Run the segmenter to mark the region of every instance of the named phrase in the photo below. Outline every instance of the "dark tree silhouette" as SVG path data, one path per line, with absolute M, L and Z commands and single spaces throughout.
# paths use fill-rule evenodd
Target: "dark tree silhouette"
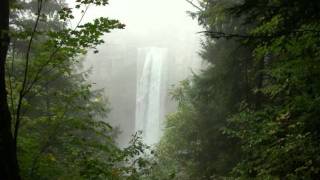
M 11 116 L 8 105 L 7 100 L 7 94 L 5 80 L 5 66 L 7 53 L 10 40 L 9 39 L 9 0 L 5 0 L 1 2 L 0 9 L 0 179 L 9 179 L 16 180 L 20 179 L 18 165 L 17 161 L 16 148 L 12 134 L 11 125 Z

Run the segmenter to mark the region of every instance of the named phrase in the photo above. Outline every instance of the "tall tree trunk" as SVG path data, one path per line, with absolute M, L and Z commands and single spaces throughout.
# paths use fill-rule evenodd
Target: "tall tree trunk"
M 9 0 L 1 0 L 0 7 L 0 179 L 9 180 L 20 180 L 17 158 L 16 146 L 14 142 L 14 139 L 12 135 L 11 123 L 11 116 L 7 100 L 7 95 L 5 79 L 5 67 L 6 59 L 9 43 Z

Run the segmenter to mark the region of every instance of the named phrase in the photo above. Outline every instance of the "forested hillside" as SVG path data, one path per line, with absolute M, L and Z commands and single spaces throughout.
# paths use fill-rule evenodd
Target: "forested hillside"
M 137 135 L 133 137 L 131 145 L 124 149 L 119 149 L 113 140 L 114 134 L 112 127 L 102 120 L 107 116 L 109 111 L 107 99 L 98 90 L 93 91 L 90 84 L 85 82 L 88 72 L 81 68 L 82 58 L 86 51 L 104 42 L 100 36 L 114 29 L 121 29 L 125 26 L 118 21 L 102 17 L 88 23 L 82 23 L 82 17 L 75 27 L 70 27 L 69 22 L 73 19 L 72 10 L 77 9 L 82 10 L 82 16 L 86 16 L 86 11 L 89 5 L 103 6 L 107 4 L 107 0 L 97 0 L 93 1 L 81 0 L 76 1 L 75 7 L 69 7 L 64 1 L 49 1 L 45 0 L 29 1 L 6 1 L 1 2 L 1 94 L 0 179 L 109 179 L 136 178 L 137 167 L 135 163 L 141 161 L 138 155 L 144 151 L 144 146 Z
M 319 104 L 320 82 L 319 40 L 320 30 L 320 1 L 284 0 L 246 0 L 242 1 L 230 0 L 203 0 L 198 3 L 190 1 L 200 11 L 191 13 L 205 29 L 205 38 L 201 54 L 207 65 L 201 73 L 180 83 L 172 93 L 173 98 L 178 102 L 178 111 L 167 118 L 165 134 L 158 146 L 156 159 L 158 163 L 153 167 L 151 179 L 252 179 L 319 179 L 320 175 L 319 138 L 319 118 L 320 108 Z
M 91 22 L 82 22 L 90 6 L 108 6 L 108 0 L 75 0 L 72 6 L 62 0 L 4 0 L 0 4 L 0 178 L 5 180 L 36 179 L 78 179 L 137 180 L 177 180 L 264 179 L 277 180 L 320 179 L 320 0 L 185 0 L 197 10 L 188 13 L 203 29 L 202 47 L 199 53 L 204 62 L 201 72 L 197 73 L 175 85 L 171 92 L 171 97 L 177 105 L 177 110 L 166 117 L 163 135 L 159 143 L 153 147 L 145 145 L 139 132 L 133 135 L 130 144 L 124 148 L 119 148 L 115 140 L 117 133 L 106 121 L 109 113 L 112 109 L 102 89 L 94 89 L 87 79 L 90 73 L 83 65 L 84 56 L 89 50 L 99 54 L 97 46 L 104 43 L 103 35 L 117 29 L 122 29 L 126 26 L 117 20 L 101 16 Z M 160 50 L 167 53 L 167 49 L 152 47 L 154 53 L 149 54 L 149 63 L 155 63 L 154 59 Z M 161 81 L 156 76 L 148 77 L 144 75 L 151 89 L 155 88 L 151 81 Z M 75 21 L 74 11 L 82 12 L 74 26 L 70 25 Z M 152 65 L 150 69 L 162 69 Z

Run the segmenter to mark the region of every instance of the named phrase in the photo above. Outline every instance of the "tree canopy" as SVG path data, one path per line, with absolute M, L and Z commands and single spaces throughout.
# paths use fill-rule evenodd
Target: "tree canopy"
M 203 28 L 204 37 L 200 54 L 205 64 L 200 73 L 195 74 L 177 84 L 171 93 L 172 98 L 177 104 L 177 111 L 167 116 L 164 134 L 158 145 L 153 150 L 143 143 L 138 133 L 134 135 L 128 147 L 121 149 L 116 145 L 114 138 L 116 133 L 110 125 L 104 121 L 110 111 L 109 101 L 100 90 L 93 90 L 92 85 L 86 81 L 89 72 L 82 67 L 83 56 L 90 49 L 97 53 L 96 46 L 103 43 L 102 35 L 116 29 L 122 29 L 126 26 L 117 20 L 101 17 L 87 23 L 78 22 L 75 28 L 67 25 L 73 18 L 73 9 L 82 10 L 82 17 L 86 14 L 89 4 L 103 6 L 108 4 L 108 0 L 76 0 L 74 8 L 69 6 L 63 1 L 49 0 L 12 1 L 4 0 L 0 6 L 0 157 L 0 179 L 64 179 L 197 180 L 222 179 L 320 179 L 320 173 L 320 48 L 320 0 L 200 0 L 196 1 L 186 0 L 198 10 L 189 13 Z
M 154 168 L 153 173 L 159 179 L 319 179 L 319 173 L 319 101 L 319 19 L 320 1 L 280 0 L 271 1 L 267 0 L 252 1 L 248 0 L 212 1 L 202 0 L 197 4 L 193 1 L 188 1 L 200 11 L 190 13 L 206 29 L 202 32 L 206 35 L 201 54 L 207 65 L 202 72 L 183 82 L 173 92 L 173 97 L 178 103 L 178 111 L 167 118 L 165 133 L 157 149 L 158 157 L 154 158 L 159 162 Z

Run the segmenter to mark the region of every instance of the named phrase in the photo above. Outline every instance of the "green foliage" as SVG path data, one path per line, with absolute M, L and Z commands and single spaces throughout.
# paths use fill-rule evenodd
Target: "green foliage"
M 241 139 L 243 146 L 242 146 L 247 155 L 234 171 L 235 175 L 246 178 L 253 177 L 265 178 L 269 177 L 283 179 L 317 179 L 319 176 L 319 131 L 318 127 L 319 108 L 315 104 L 319 104 L 319 82 L 318 78 L 320 74 L 319 63 L 319 35 L 315 32 L 320 30 L 318 21 L 314 17 L 319 17 L 319 13 L 314 10 L 320 8 L 319 3 L 314 1 L 310 2 L 295 1 L 285 4 L 281 1 L 274 2 L 267 5 L 264 11 L 256 6 L 246 1 L 238 9 L 238 13 L 247 14 L 247 8 L 255 12 L 255 17 L 262 17 L 269 13 L 272 14 L 266 18 L 262 18 L 257 21 L 258 25 L 252 32 L 253 35 L 259 35 L 270 34 L 270 39 L 261 41 L 261 39 L 256 40 L 257 44 L 254 54 L 257 60 L 264 58 L 264 68 L 260 70 L 264 74 L 263 86 L 255 90 L 263 96 L 259 107 L 253 108 L 252 104 L 247 104 L 240 114 L 234 116 L 231 120 L 232 127 L 231 134 Z M 270 10 L 272 6 L 276 6 L 282 10 L 274 11 Z M 248 18 L 253 17 L 249 14 Z
M 250 0 L 238 1 L 208 1 L 204 0 L 199 2 L 203 11 L 191 14 L 205 27 L 208 37 L 203 46 L 202 57 L 208 63 L 206 68 L 199 74 L 194 76 L 191 80 L 183 82 L 181 86 L 174 91 L 173 95 L 178 104 L 178 111 L 167 118 L 167 125 L 164 136 L 157 150 L 158 154 L 157 160 L 158 164 L 153 167 L 153 175 L 159 179 L 309 179 L 319 179 L 320 158 L 319 153 L 319 101 L 320 83 L 319 78 L 320 72 L 319 59 L 320 5 L 319 1 L 284 0 L 268 1 L 261 0 L 257 1 Z
M 201 55 L 207 66 L 202 72 L 183 82 L 172 92 L 172 97 L 178 103 L 177 111 L 167 117 L 165 132 L 161 141 L 154 152 L 144 145 L 138 135 L 134 136 L 130 146 L 120 150 L 113 141 L 113 129 L 103 121 L 109 110 L 100 91 L 93 91 L 90 85 L 85 82 L 86 72 L 79 73 L 81 56 L 89 49 L 103 43 L 101 36 L 113 29 L 121 29 L 125 26 L 118 21 L 100 17 L 92 22 L 72 28 L 66 27 L 66 21 L 73 19 L 72 8 L 49 1 L 39 0 L 12 5 L 13 9 L 11 25 L 12 44 L 7 61 L 7 80 L 10 106 L 12 114 L 18 114 L 17 104 L 22 100 L 22 112 L 18 148 L 22 174 L 25 179 L 127 179 L 158 180 L 245 179 L 319 179 L 320 175 L 319 121 L 320 113 L 319 105 L 320 101 L 320 67 L 319 62 L 320 1 L 284 0 L 243 0 L 219 0 L 215 1 L 203 0 L 199 2 L 199 12 L 191 13 L 205 29 L 208 37 L 204 40 Z M 109 2 L 105 0 L 78 0 L 74 8 L 81 9 L 90 4 L 105 5 Z M 32 18 L 21 20 L 18 14 L 28 9 L 39 18 L 38 26 L 34 26 L 36 19 Z M 30 62 L 25 63 L 25 53 L 28 49 L 28 41 L 32 46 L 28 58 Z M 49 3 L 52 8 L 39 9 L 39 3 Z M 19 116 L 15 116 L 14 121 L 18 122 Z
M 89 49 L 104 42 L 101 37 L 104 33 L 108 33 L 113 29 L 120 29 L 125 27 L 119 21 L 101 17 L 90 23 L 81 24 L 72 29 L 66 26 L 66 21 L 73 19 L 72 10 L 63 3 L 59 4 L 55 1 L 17 1 L 15 5 L 20 8 L 12 9 L 11 33 L 12 41 L 6 67 L 10 107 L 14 122 L 13 127 L 19 133 L 17 138 L 18 156 L 22 179 L 112 179 L 116 180 L 131 179 L 138 179 L 148 166 L 148 162 L 143 155 L 147 148 L 141 141 L 139 135 L 134 136 L 130 145 L 124 149 L 119 149 L 113 139 L 114 132 L 111 126 L 104 121 L 110 111 L 108 101 L 102 96 L 102 90 L 94 90 L 87 81 L 88 72 L 84 71 L 81 66 L 82 55 Z M 102 5 L 108 4 L 105 0 L 79 1 L 76 8 L 81 8 L 80 6 L 89 4 Z M 28 20 L 19 15 L 27 12 L 39 17 L 39 21 L 31 16 Z
M 213 40 L 209 38 L 203 42 L 202 58 L 207 62 L 207 68 L 202 71 L 199 75 L 194 75 L 190 80 L 181 82 L 181 85 L 172 93 L 173 97 L 178 103 L 178 107 L 177 112 L 167 117 L 167 124 L 164 136 L 158 147 L 158 158 L 159 164 L 155 167 L 154 174 L 161 174 L 162 179 L 217 179 L 229 177 L 229 173 L 241 157 L 241 152 L 240 147 L 234 138 L 229 137 L 223 133 L 222 129 L 226 126 L 228 118 L 234 113 L 238 111 L 238 106 L 242 99 L 246 98 L 250 92 L 247 91 L 248 86 L 247 81 L 249 81 L 247 71 L 251 65 L 250 48 L 241 47 L 239 42 L 232 40 L 223 40 L 225 39 Z M 200 23 L 204 25 L 207 30 L 226 31 L 231 33 L 242 32 L 244 28 L 239 28 L 240 20 L 234 19 L 226 13 L 226 8 L 231 7 L 232 1 L 221 1 L 211 2 L 205 1 L 201 4 L 205 11 L 197 13 Z

